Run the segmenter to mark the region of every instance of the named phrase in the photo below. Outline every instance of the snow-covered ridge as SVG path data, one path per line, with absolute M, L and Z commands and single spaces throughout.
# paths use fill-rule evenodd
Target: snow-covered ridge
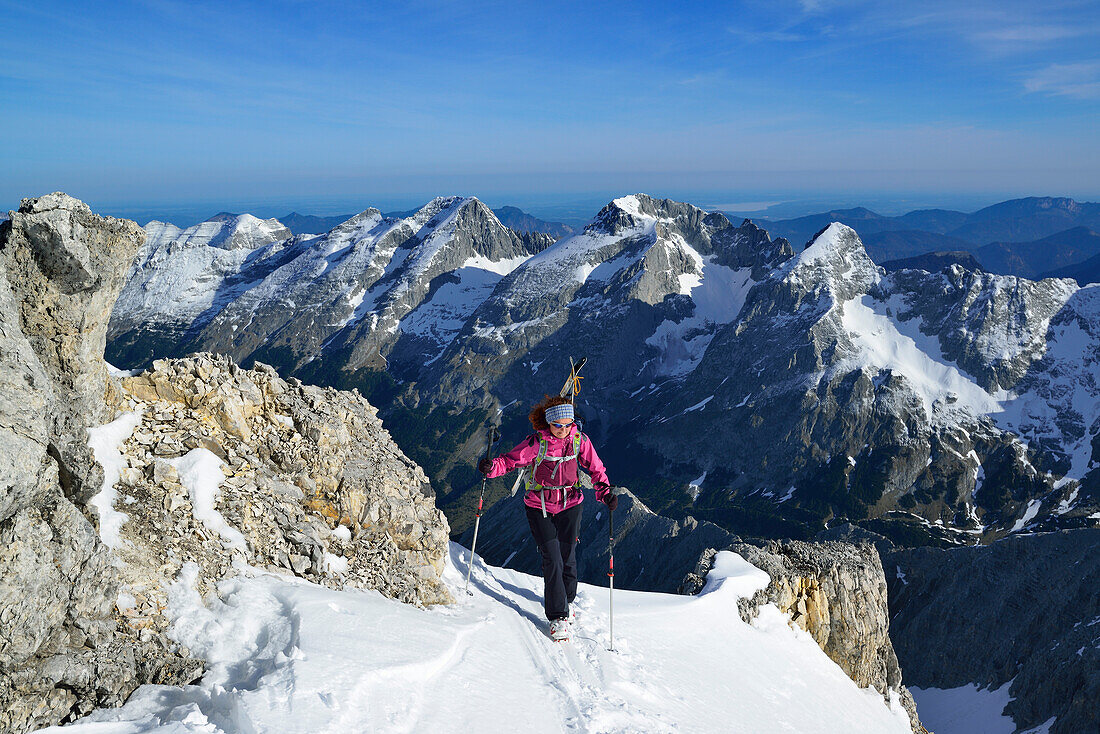
M 396 731 L 497 731 L 706 732 L 725 730 L 757 734 L 786 730 L 812 734 L 909 734 L 911 725 L 900 704 L 889 708 L 875 690 L 860 690 L 813 642 L 774 607 L 766 606 L 752 626 L 739 620 L 736 600 L 768 583 L 768 575 L 731 553 L 721 553 L 705 591 L 696 597 L 615 591 L 614 650 L 609 652 L 610 621 L 607 589 L 581 584 L 577 599 L 577 636 L 572 643 L 554 643 L 545 634 L 540 600 L 542 579 L 476 563 L 469 597 L 457 592 L 458 604 L 424 610 L 389 600 L 375 593 L 340 592 L 269 574 L 253 573 L 222 583 L 220 598 L 201 599 L 193 589 L 194 571 L 186 569 L 171 592 L 172 637 L 212 663 L 200 685 L 182 687 L 144 686 L 120 709 L 98 711 L 63 730 L 72 734 L 119 734 L 163 727 L 179 733 L 235 734 L 239 732 Z M 444 578 L 456 591 L 464 584 L 466 551 L 454 544 Z

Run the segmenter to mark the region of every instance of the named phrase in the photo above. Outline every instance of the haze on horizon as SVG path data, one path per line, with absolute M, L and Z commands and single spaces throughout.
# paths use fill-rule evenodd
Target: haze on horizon
M 492 204 L 573 203 L 579 207 L 638 190 L 718 206 L 829 196 L 838 204 L 889 198 L 919 206 L 982 205 L 1014 196 L 1050 195 L 1100 200 L 1100 7 L 1088 2 L 932 2 L 917 4 L 845 1 L 653 3 L 542 4 L 519 2 L 412 2 L 395 6 L 346 2 L 196 4 L 163 0 L 95 6 L 66 2 L 23 4 L 3 0 L 6 34 L 0 53 L 2 209 L 16 206 L 20 197 L 61 189 L 107 211 L 213 206 L 273 214 L 297 202 L 317 214 L 338 214 L 354 203 L 404 209 L 437 194 L 474 194 Z

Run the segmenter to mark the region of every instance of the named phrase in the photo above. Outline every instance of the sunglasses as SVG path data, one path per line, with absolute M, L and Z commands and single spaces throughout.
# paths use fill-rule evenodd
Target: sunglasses
M 573 421 L 569 421 L 567 422 L 551 422 L 550 425 L 559 428 L 563 428 L 572 425 Z

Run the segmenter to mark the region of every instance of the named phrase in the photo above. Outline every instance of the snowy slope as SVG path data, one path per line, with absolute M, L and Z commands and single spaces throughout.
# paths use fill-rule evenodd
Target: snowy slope
M 93 734 L 256 732 L 697 732 L 906 733 L 911 727 L 900 706 L 888 707 L 876 691 L 858 689 L 806 634 L 793 630 L 774 607 L 765 607 L 753 626 L 739 621 L 736 600 L 767 584 L 767 576 L 732 553 L 722 553 L 702 595 L 691 597 L 634 592 L 615 593 L 615 652 L 608 652 L 608 590 L 582 585 L 578 598 L 577 637 L 572 643 L 553 643 L 543 632 L 539 578 L 477 564 L 469 597 L 462 593 L 467 551 L 454 545 L 446 577 L 460 603 L 424 610 L 389 600 L 374 592 L 336 591 L 266 573 L 222 582 L 219 599 L 200 600 L 185 578 L 172 589 L 173 636 L 212 664 L 200 685 L 182 688 L 144 685 L 122 709 L 99 711 L 73 725 L 42 731 Z
M 226 351 L 242 361 L 262 350 L 264 360 L 297 365 L 315 360 L 329 347 L 344 351 L 344 360 L 355 358 L 355 349 L 367 355 L 389 354 L 404 334 L 411 337 L 404 359 L 421 365 L 443 349 L 502 277 L 551 240 L 545 237 L 520 237 L 503 226 L 485 205 L 473 198 L 438 197 L 408 217 L 386 218 L 376 209 L 368 209 L 322 235 L 304 235 L 274 242 L 270 240 L 287 230 L 246 215 L 218 217 L 184 231 L 156 221 L 147 226 L 147 244 L 140 253 L 113 314 L 109 335 L 119 361 L 144 362 L 169 346 L 142 343 L 157 331 L 178 354 L 199 350 Z
M 270 255 L 279 248 L 272 246 L 290 239 L 291 233 L 275 219 L 264 220 L 246 214 L 237 216 L 222 215 L 183 230 L 170 224 L 152 220 L 145 226 L 146 240 L 136 256 L 112 315 L 113 329 L 126 325 L 156 322 L 184 328 L 217 303 L 220 308 L 241 294 L 239 290 L 228 292 L 222 287 L 226 280 L 239 273 L 249 263 Z

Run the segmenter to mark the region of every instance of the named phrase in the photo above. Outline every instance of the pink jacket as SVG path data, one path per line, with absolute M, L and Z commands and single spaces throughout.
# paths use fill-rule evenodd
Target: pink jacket
M 519 467 L 527 467 L 533 464 L 539 453 L 540 443 L 532 434 L 508 452 L 492 460 L 492 469 L 486 474 L 488 478 L 499 477 Z M 597 499 L 602 501 L 607 494 L 610 484 L 603 464 L 587 435 L 582 434 L 578 455 L 578 464 L 590 475 Z M 555 514 L 581 503 L 584 497 L 579 489 L 546 489 L 545 494 L 546 512 Z M 538 435 L 547 440 L 547 456 L 566 456 L 572 454 L 574 437 L 578 429 L 575 424 L 564 439 L 555 438 L 548 430 L 541 430 Z M 528 492 L 525 497 L 525 505 L 542 510 L 542 499 L 537 492 Z

